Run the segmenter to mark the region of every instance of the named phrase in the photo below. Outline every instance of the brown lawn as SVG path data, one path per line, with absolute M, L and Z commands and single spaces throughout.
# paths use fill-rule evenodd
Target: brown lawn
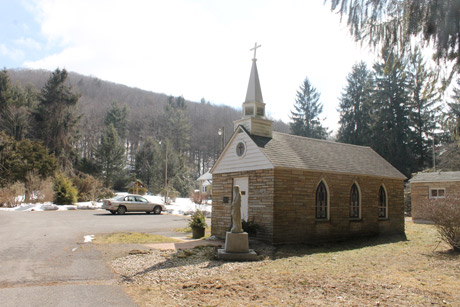
M 120 283 L 124 285 L 128 294 L 142 306 L 361 306 L 379 305 L 384 306 L 429 306 L 433 305 L 460 306 L 460 255 L 452 252 L 446 244 L 441 243 L 434 226 L 417 224 L 406 222 L 406 230 L 407 240 L 401 236 L 360 240 L 316 246 L 297 245 L 274 248 L 260 244 L 252 245 L 265 259 L 259 262 L 233 263 L 218 261 L 213 258 L 216 250 L 211 246 L 176 252 L 153 251 L 147 254 L 131 255 L 113 260 L 112 265 L 114 270 L 120 274 Z

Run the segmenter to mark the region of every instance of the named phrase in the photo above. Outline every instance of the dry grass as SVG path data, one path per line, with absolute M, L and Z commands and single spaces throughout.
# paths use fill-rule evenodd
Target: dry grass
M 93 242 L 97 244 L 136 244 L 157 243 L 177 243 L 182 241 L 176 239 L 163 236 L 150 234 L 140 233 L 113 233 L 115 234 L 98 235 Z
M 423 225 L 406 222 L 407 241 L 402 236 L 370 239 L 316 246 L 299 245 L 274 248 L 262 245 L 251 245 L 261 254 L 265 255 L 266 260 L 249 263 L 228 263 L 212 259 L 212 248 L 208 247 L 191 253 L 188 257 L 179 259 L 178 254 L 166 254 L 155 251 L 150 254 L 128 256 L 117 260 L 117 271 L 122 270 L 119 265 L 137 263 L 140 267 L 131 267 L 131 273 L 124 275 L 122 283 L 125 284 L 127 292 L 142 306 L 363 306 L 377 305 L 384 306 L 429 306 L 433 305 L 460 306 L 460 254 L 452 252 L 445 243 L 441 243 L 435 228 L 431 225 Z

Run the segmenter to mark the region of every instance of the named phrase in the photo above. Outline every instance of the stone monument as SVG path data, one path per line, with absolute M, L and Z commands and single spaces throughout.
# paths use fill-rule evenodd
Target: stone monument
M 233 190 L 234 194 L 234 199 L 232 203 L 231 213 L 232 217 L 232 226 L 231 231 L 226 233 L 225 248 L 218 250 L 218 258 L 224 260 L 237 261 L 254 260 L 258 259 L 257 255 L 254 251 L 249 249 L 248 233 L 244 232 L 242 228 L 241 213 L 241 194 L 239 186 L 235 186 Z

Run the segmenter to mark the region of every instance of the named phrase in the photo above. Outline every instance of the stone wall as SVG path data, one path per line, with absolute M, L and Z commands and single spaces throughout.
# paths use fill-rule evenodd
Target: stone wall
M 271 241 L 273 234 L 273 217 L 274 169 L 260 170 L 219 174 L 213 174 L 212 211 L 211 234 L 221 238 L 225 238 L 225 233 L 231 228 L 231 211 L 233 178 L 248 177 L 249 186 L 248 197 L 248 220 L 258 224 L 262 227 L 258 233 L 258 237 L 263 240 Z M 227 203 L 224 202 L 224 198 L 228 199 Z
M 376 177 L 326 173 L 288 169 L 270 169 L 245 172 L 237 172 L 213 175 L 213 192 L 212 235 L 223 238 L 231 225 L 231 209 L 233 178 L 244 177 L 249 177 L 249 197 L 248 201 L 249 220 L 253 220 L 262 227 L 258 234 L 258 238 L 276 244 L 323 241 L 341 239 L 352 237 L 380 234 L 404 233 L 404 185 L 403 180 L 388 179 Z M 315 220 L 315 198 L 316 188 L 321 179 L 326 183 L 329 195 L 329 219 L 325 221 Z M 350 191 L 353 183 L 357 183 L 361 196 L 361 219 L 352 221 L 349 217 L 349 203 Z M 378 219 L 378 194 L 381 184 L 386 188 L 388 201 L 388 219 Z M 224 203 L 224 198 L 228 198 L 228 203 Z
M 429 190 L 434 188 L 436 189 L 443 188 L 445 189 L 446 197 L 452 196 L 456 197 L 456 194 L 460 193 L 460 182 L 411 182 L 411 206 L 412 218 L 415 220 L 428 220 L 428 217 L 423 210 L 423 205 L 427 203 L 429 199 Z
M 367 176 L 325 173 L 287 169 L 275 169 L 275 185 L 274 232 L 273 243 L 287 243 L 325 241 L 353 237 L 381 234 L 404 233 L 404 185 L 403 180 L 398 180 Z M 317 186 L 321 180 L 325 181 L 329 195 L 329 220 L 315 220 L 315 194 Z M 349 200 L 351 187 L 356 182 L 360 191 L 361 205 L 361 218 L 357 220 L 349 218 Z M 388 219 L 378 219 L 378 193 L 382 183 L 387 191 L 388 205 Z

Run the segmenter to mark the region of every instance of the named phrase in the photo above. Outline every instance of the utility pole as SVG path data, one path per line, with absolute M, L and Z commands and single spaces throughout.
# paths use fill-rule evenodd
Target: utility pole
M 168 195 L 168 182 L 167 178 L 168 174 L 167 170 L 168 168 L 168 144 L 169 143 L 165 142 L 165 188 L 166 192 L 165 197 L 165 204 L 167 203 Z
M 432 144 L 433 160 L 433 170 L 436 171 L 436 161 L 435 146 L 435 136 L 433 133 Z
M 223 151 L 225 144 L 225 127 L 220 127 L 218 131 L 218 135 L 221 136 L 221 151 Z

